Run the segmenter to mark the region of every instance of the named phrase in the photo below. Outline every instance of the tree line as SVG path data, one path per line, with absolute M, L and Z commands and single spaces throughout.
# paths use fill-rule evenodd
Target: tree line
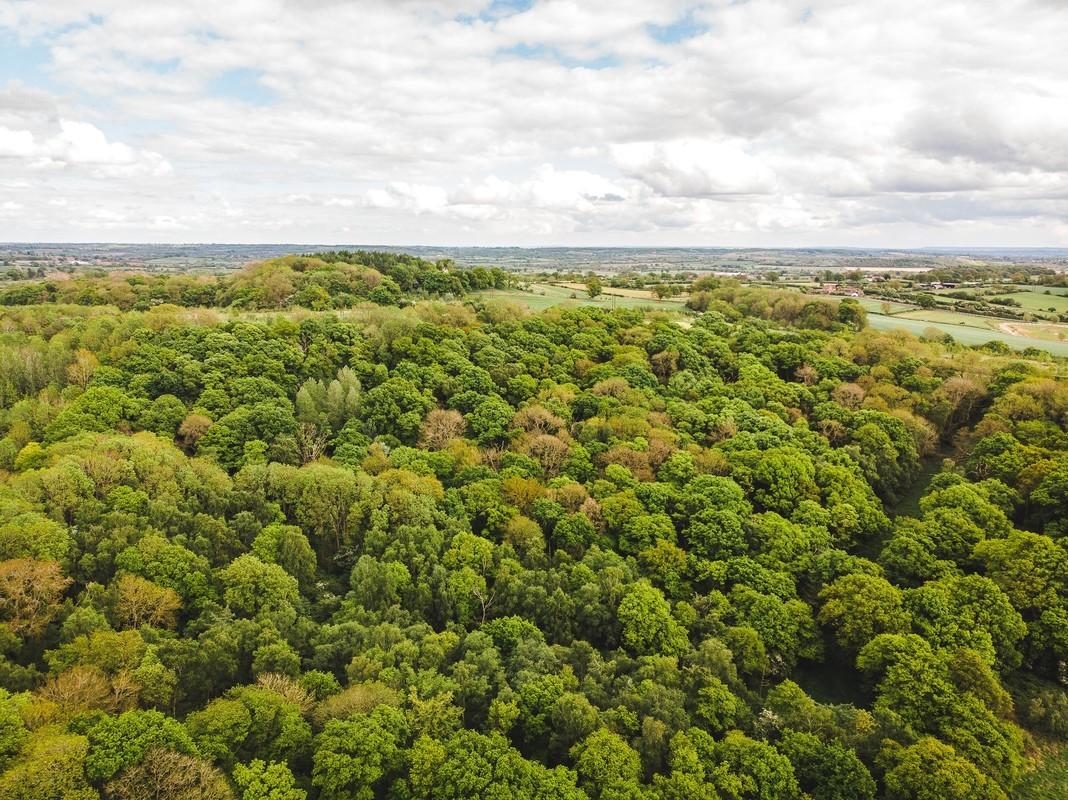
M 458 269 L 448 259 L 432 262 L 405 254 L 357 251 L 328 251 L 320 253 L 285 257 L 254 264 L 229 275 L 200 274 L 144 275 L 119 271 L 109 276 L 84 272 L 66 278 L 22 283 L 0 291 L 0 305 L 21 306 L 51 303 L 91 306 L 114 306 L 122 310 L 147 310 L 157 305 L 166 304 L 188 307 L 221 307 L 239 309 L 269 309 L 302 308 L 316 310 L 345 309 L 366 301 L 381 305 L 402 305 L 414 299 L 430 297 L 462 297 L 469 292 L 510 286 L 512 279 L 508 273 L 497 268 Z

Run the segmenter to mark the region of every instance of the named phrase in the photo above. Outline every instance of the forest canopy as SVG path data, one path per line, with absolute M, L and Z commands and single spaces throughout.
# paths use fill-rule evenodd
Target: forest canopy
M 212 306 L 240 309 L 278 309 L 296 307 L 317 310 L 344 309 L 368 301 L 381 305 L 403 305 L 416 298 L 461 297 L 472 291 L 510 286 L 511 275 L 497 268 L 476 267 L 460 270 L 448 259 L 434 262 L 404 254 L 343 250 L 285 257 L 252 264 L 230 275 L 199 274 L 153 275 L 119 271 L 109 274 L 79 274 L 51 280 L 22 283 L 0 291 L 0 305 L 17 306 L 45 303 L 59 303 L 98 306 L 112 305 L 124 310 L 145 310 L 162 303 L 187 307 Z
M 583 307 L 531 313 L 479 297 L 478 290 L 509 285 L 510 275 L 388 254 L 339 252 L 276 259 L 223 278 L 106 276 L 7 288 L 0 320 L 0 796 L 15 798 L 237 798 L 241 800 L 505 798 L 781 800 L 1013 797 L 1042 744 L 1068 740 L 1068 393 L 1064 363 L 868 330 L 855 302 L 795 306 L 780 293 L 709 283 L 686 324 L 659 312 Z

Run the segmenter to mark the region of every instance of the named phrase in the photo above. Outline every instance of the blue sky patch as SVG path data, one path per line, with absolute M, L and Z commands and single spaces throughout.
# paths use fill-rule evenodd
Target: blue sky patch
M 23 43 L 10 31 L 0 30 L 0 85 L 12 80 L 17 80 L 28 86 L 55 90 L 55 83 L 48 77 L 47 69 L 52 63 L 50 48 L 41 42 Z
M 482 22 L 491 23 L 529 10 L 534 4 L 534 0 L 494 0 L 476 14 L 463 14 L 455 18 L 459 22 L 470 25 L 477 20 Z
M 210 81 L 207 88 L 210 94 L 217 97 L 236 99 L 251 105 L 272 105 L 277 99 L 276 93 L 262 83 L 263 71 L 247 68 L 238 68 L 227 71 Z
M 667 44 L 676 43 L 707 32 L 707 27 L 695 19 L 693 9 L 677 20 L 666 26 L 651 24 L 647 25 L 647 30 L 650 36 L 657 41 Z
M 142 62 L 143 66 L 158 74 L 163 75 L 169 74 L 174 72 L 181 66 L 181 61 L 178 57 L 164 60 L 153 60 Z
M 530 45 L 522 43 L 499 51 L 498 55 L 516 57 L 531 60 L 553 61 L 569 68 L 604 69 L 618 66 L 620 62 L 615 56 L 606 55 L 591 59 L 577 59 L 561 53 L 554 48 L 543 45 Z

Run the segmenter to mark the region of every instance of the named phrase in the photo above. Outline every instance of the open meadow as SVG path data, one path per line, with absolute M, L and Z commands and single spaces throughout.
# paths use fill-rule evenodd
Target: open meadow
M 887 315 L 868 312 L 868 325 L 877 330 L 904 330 L 922 337 L 932 328 L 951 335 L 957 341 L 967 346 L 980 345 L 992 341 L 999 341 L 1016 350 L 1021 350 L 1032 347 L 1046 350 L 1055 355 L 1068 357 L 1068 342 L 1053 340 L 1035 335 L 1020 335 L 1006 330 L 972 323 L 972 319 L 986 320 L 984 318 L 944 311 L 928 311 L 918 319 L 909 314 Z M 1005 328 L 1017 331 L 1030 330 L 1028 326 L 1018 323 L 1003 323 Z M 969 318 L 966 324 L 958 320 L 962 317 Z M 988 319 L 990 323 L 998 324 L 998 320 Z
M 589 306 L 604 308 L 639 308 L 669 311 L 680 311 L 684 310 L 683 299 L 677 298 L 658 300 L 647 291 L 620 289 L 605 287 L 602 294 L 596 298 L 589 297 L 584 286 L 577 284 L 557 284 L 535 283 L 521 288 L 480 291 L 476 296 L 489 300 L 498 300 L 520 304 L 535 312 L 554 306 L 574 307 Z

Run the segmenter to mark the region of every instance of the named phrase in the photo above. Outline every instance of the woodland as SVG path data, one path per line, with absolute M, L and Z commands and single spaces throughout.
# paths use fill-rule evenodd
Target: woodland
M 860 305 L 705 279 L 690 290 L 692 314 L 586 307 L 531 312 L 478 294 L 511 285 L 509 273 L 389 254 L 352 252 L 285 257 L 223 276 L 84 275 L 8 285 L 0 295 L 0 794 L 13 800 L 461 800 L 1006 800 L 1068 742 L 1068 366 L 1053 357 L 868 330 Z

